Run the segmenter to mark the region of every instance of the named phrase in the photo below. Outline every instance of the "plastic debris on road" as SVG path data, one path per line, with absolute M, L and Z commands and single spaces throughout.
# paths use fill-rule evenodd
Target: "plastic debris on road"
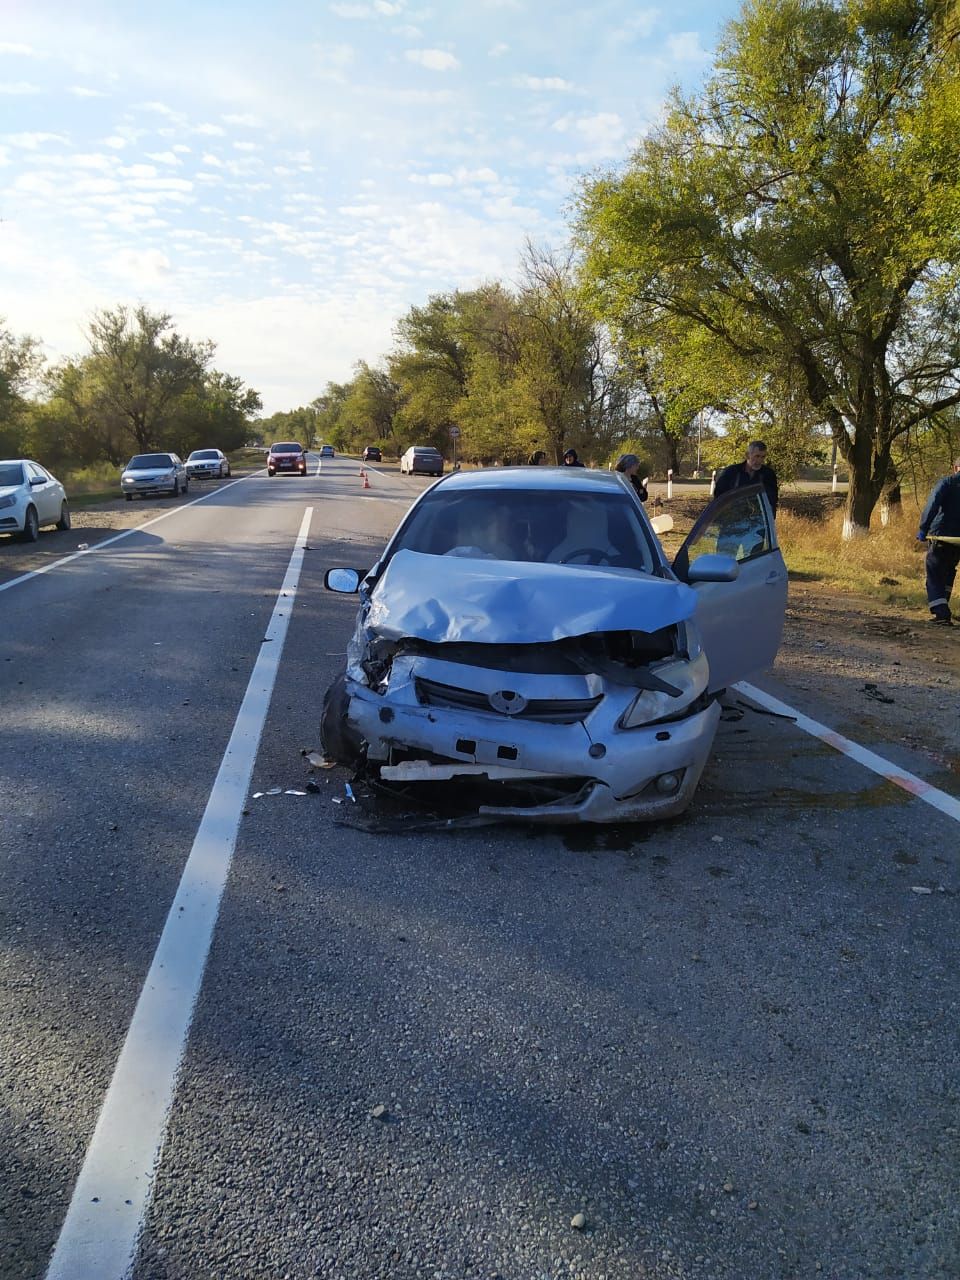
M 337 762 L 324 756 L 320 752 L 312 751 L 306 755 L 307 760 L 311 767 L 326 770 L 336 767 Z

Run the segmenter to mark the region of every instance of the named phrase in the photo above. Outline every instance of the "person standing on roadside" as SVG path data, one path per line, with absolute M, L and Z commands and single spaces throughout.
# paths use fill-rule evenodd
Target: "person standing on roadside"
M 536 450 L 530 457 L 527 465 L 535 466 L 544 465 L 546 461 L 546 453 L 542 450 Z
M 950 626 L 953 622 L 949 602 L 960 559 L 960 456 L 953 461 L 951 474 L 940 479 L 931 492 L 920 519 L 917 542 L 929 544 L 925 559 L 926 589 L 929 606 L 934 624 Z M 958 541 L 942 541 L 949 538 Z
M 648 497 L 648 491 L 639 475 L 641 467 L 640 460 L 637 455 L 628 453 L 620 457 L 616 463 L 615 470 L 623 474 L 628 478 L 640 501 L 645 502 Z
M 578 455 L 576 450 L 572 448 L 568 448 L 563 454 L 562 465 L 566 467 L 578 467 L 582 468 L 586 465 L 578 459 Z
M 778 501 L 778 482 L 774 470 L 766 463 L 767 449 L 765 443 L 759 439 L 749 442 L 744 462 L 725 467 L 717 477 L 714 495 L 718 497 L 725 493 L 747 485 L 761 484 L 767 496 L 773 515 L 776 516 Z

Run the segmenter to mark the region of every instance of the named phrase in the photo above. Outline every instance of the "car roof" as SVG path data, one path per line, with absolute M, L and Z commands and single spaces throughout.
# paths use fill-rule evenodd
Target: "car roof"
M 32 459 L 22 458 L 16 459 L 0 459 L 0 466 L 13 465 L 20 465 L 20 464 L 33 461 Z M 34 465 L 40 465 L 35 463 L 34 463 Z
M 432 488 L 456 489 L 545 490 L 571 489 L 582 492 L 604 492 L 623 491 L 623 482 L 619 473 L 584 468 L 529 466 L 518 466 L 454 472 L 447 475 Z

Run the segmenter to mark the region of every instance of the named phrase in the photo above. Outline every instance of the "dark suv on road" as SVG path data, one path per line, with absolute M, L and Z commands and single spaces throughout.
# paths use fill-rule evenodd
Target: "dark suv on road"
M 363 450 L 362 459 L 365 462 L 382 462 L 382 456 L 381 449 L 376 446 L 368 446 Z
M 307 463 L 305 451 L 300 443 L 292 442 L 279 442 L 273 444 L 270 448 L 267 459 L 267 470 L 269 476 L 273 476 L 280 472 L 288 472 L 305 476 L 307 472 Z

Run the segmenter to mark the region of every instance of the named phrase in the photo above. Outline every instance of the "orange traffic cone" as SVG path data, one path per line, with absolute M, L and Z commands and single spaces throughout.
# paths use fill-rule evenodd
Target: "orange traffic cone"
M 371 489 L 368 476 L 364 472 L 363 477 L 362 489 Z
M 366 476 L 366 473 L 364 467 L 363 468 L 362 464 L 359 472 L 359 476 L 362 478 Z

